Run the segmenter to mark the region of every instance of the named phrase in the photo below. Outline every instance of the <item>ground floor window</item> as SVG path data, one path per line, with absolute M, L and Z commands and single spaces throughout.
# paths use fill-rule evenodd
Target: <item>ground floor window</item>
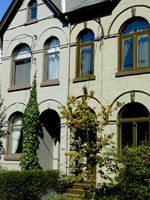
M 118 118 L 118 148 L 121 149 L 125 146 L 128 145 L 129 147 L 133 146 L 137 146 L 143 143 L 145 144 L 149 143 L 150 137 L 149 138 L 150 130 L 150 118 L 148 109 L 143 105 L 139 103 L 129 103 L 124 106 L 119 113 Z

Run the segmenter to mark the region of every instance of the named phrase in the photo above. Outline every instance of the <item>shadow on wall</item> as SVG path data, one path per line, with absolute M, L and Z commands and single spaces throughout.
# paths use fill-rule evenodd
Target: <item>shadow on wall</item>
M 61 142 L 60 141 L 60 120 L 59 116 L 57 112 L 51 109 L 47 109 L 40 115 L 41 127 L 41 134 L 39 137 L 39 139 L 40 143 L 38 153 L 37 151 L 39 158 L 39 162 L 40 166 L 44 169 L 53 169 L 54 155 L 54 148 L 57 148 L 57 143 Z M 57 157 L 57 155 L 55 155 L 55 160 Z

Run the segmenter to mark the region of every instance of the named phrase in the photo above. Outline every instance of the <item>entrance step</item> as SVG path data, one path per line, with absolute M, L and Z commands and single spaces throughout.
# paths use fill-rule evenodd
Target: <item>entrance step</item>
M 87 180 L 83 181 L 78 181 L 74 182 L 74 185 L 73 183 L 72 188 L 67 189 L 66 195 L 71 197 L 75 197 L 77 198 L 81 197 L 84 193 L 92 191 L 91 190 L 91 180 Z M 93 186 L 95 189 L 96 185 L 96 180 L 93 180 Z

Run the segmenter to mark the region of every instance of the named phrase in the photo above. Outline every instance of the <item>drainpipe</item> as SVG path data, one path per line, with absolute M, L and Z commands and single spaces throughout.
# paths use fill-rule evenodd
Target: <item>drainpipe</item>
M 70 45 L 71 43 L 71 25 L 69 21 L 67 22 L 69 22 L 68 25 L 69 32 L 68 47 L 68 95 L 67 96 L 71 95 L 70 94 L 69 92 L 70 88 L 70 61 L 71 55 L 70 57 L 71 51 Z M 66 139 L 66 152 L 70 151 L 69 150 L 69 130 L 67 126 Z M 68 158 L 66 155 L 66 175 L 68 172 L 68 167 L 69 169 L 68 162 Z

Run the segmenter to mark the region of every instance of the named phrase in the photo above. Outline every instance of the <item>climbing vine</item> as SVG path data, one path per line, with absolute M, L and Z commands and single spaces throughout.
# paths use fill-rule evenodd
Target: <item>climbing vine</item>
M 35 74 L 33 82 L 31 91 L 30 92 L 30 97 L 27 105 L 24 112 L 23 117 L 22 129 L 23 133 L 23 138 L 22 155 L 20 161 L 20 162 L 21 169 L 31 170 L 32 169 L 39 169 L 40 167 L 38 160 L 37 151 L 39 147 L 39 142 L 38 137 L 40 129 L 39 111 L 38 106 L 37 98 L 36 83 L 36 74 Z

